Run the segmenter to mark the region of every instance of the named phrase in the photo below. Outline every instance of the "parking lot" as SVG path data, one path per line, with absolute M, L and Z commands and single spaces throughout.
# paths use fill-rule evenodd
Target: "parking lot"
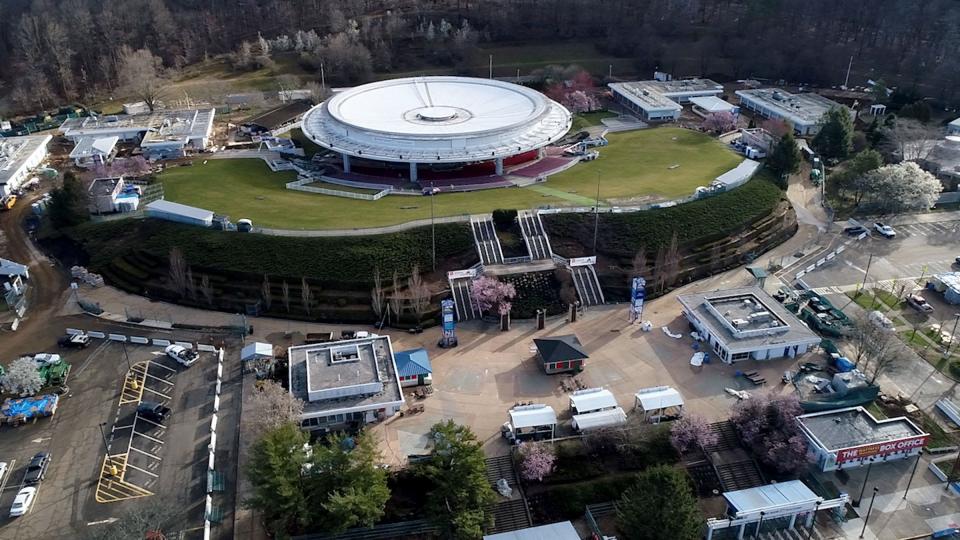
M 119 519 L 131 510 L 147 505 L 168 505 L 188 538 L 202 536 L 210 420 L 217 366 L 214 353 L 202 353 L 196 364 L 185 368 L 164 354 L 161 347 L 122 344 L 96 339 L 87 349 L 59 351 L 72 366 L 68 393 L 62 396 L 56 415 L 16 428 L 4 426 L 0 429 L 0 460 L 11 465 L 0 486 L 0 539 L 47 538 L 77 538 Z M 8 513 L 31 456 L 40 451 L 50 452 L 53 458 L 31 509 L 24 517 L 8 518 Z M 224 464 L 230 463 L 226 454 L 236 451 L 227 445 L 235 436 L 230 428 L 237 420 L 240 386 L 226 379 L 221 399 L 223 434 Z M 154 402 L 172 409 L 166 422 L 156 422 L 136 412 L 140 402 Z M 113 328 L 100 324 L 98 330 L 171 340 L 170 332 Z M 94 328 L 86 318 L 80 321 L 68 320 L 61 327 Z M 210 336 L 177 332 L 177 340 L 209 340 Z M 56 337 L 47 344 L 36 344 L 32 350 L 56 349 Z M 232 470 L 226 488 L 234 486 Z

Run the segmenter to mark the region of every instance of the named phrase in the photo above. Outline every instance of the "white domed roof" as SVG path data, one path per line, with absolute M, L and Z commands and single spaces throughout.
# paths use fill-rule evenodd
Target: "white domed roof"
M 303 130 L 306 136 L 321 146 L 350 155 L 379 160 L 401 162 L 460 162 L 508 156 L 542 147 L 562 137 L 570 128 L 572 117 L 566 109 L 537 91 L 522 86 L 494 80 L 460 77 L 426 77 L 389 80 L 360 86 L 341 92 L 307 112 L 303 121 Z

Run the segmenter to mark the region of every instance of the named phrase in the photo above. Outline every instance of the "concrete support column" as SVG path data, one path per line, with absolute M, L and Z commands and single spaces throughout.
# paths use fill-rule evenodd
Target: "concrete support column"
M 708 530 L 706 536 L 706 540 L 712 540 L 712 537 L 713 529 L 708 527 Z
M 537 154 L 538 158 L 543 158 L 545 155 L 545 149 L 542 147 L 537 150 Z
M 795 525 L 797 514 L 793 514 L 790 519 L 788 528 L 792 529 L 796 526 Z
M 742 524 L 741 523 L 738 533 L 737 539 L 739 540 L 743 540 L 744 536 L 745 529 L 746 523 Z
M 499 158 L 495 159 L 495 171 L 496 175 L 503 175 L 504 169 L 504 162 L 503 158 Z
M 351 165 L 350 156 L 345 153 L 341 153 L 342 159 L 343 171 L 347 173 L 351 173 Z
M 409 167 L 410 165 L 410 181 L 413 182 L 417 182 L 418 178 L 417 163 L 413 162 L 410 162 Z
M 811 512 L 809 513 L 808 513 L 805 525 L 808 528 L 812 527 L 814 523 L 814 520 L 816 516 L 816 512 Z

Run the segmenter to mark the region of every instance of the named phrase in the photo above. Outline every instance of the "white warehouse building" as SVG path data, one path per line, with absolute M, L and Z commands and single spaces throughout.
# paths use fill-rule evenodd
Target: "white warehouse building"
M 716 98 L 723 93 L 723 86 L 709 79 L 694 78 L 690 79 L 663 81 L 635 81 L 610 83 L 609 86 L 616 101 L 631 111 L 637 114 L 645 121 L 655 122 L 674 121 L 678 119 L 682 110 L 682 104 L 689 103 L 693 98 L 712 97 Z
M 40 165 L 47 155 L 47 145 L 52 139 L 52 135 L 34 135 L 16 137 L 0 138 L 0 197 L 4 197 L 17 190 L 27 181 L 30 171 Z
M 748 287 L 735 289 L 681 295 L 677 298 L 683 307 L 683 313 L 694 327 L 702 339 L 723 362 L 730 363 L 749 359 L 762 360 L 798 356 L 819 345 L 821 339 L 795 316 L 759 287 Z
M 852 111 L 843 105 L 814 93 L 792 94 L 782 89 L 749 89 L 736 91 L 742 107 L 768 119 L 781 120 L 791 126 L 796 134 L 802 136 L 815 135 L 819 130 L 819 123 L 824 114 L 833 108 L 841 108 L 852 116 Z

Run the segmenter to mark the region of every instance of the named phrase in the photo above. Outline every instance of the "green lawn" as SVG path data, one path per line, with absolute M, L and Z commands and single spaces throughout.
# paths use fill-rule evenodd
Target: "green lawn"
M 602 119 L 606 118 L 617 117 L 616 113 L 604 110 L 591 112 L 581 113 L 574 115 L 571 132 L 575 133 L 581 131 L 587 127 L 601 125 Z
M 549 179 L 546 184 L 525 188 L 506 188 L 467 193 L 442 194 L 432 198 L 436 217 L 488 212 L 500 208 L 534 208 L 547 205 L 558 206 L 584 205 L 596 196 L 597 174 L 601 175 L 600 198 L 608 204 L 621 204 L 625 201 L 671 198 L 692 194 L 695 187 L 707 184 L 720 174 L 736 166 L 740 158 L 706 135 L 677 128 L 660 128 L 609 135 L 610 145 L 600 149 L 601 156 L 597 161 L 583 163 Z M 385 226 L 430 217 L 430 198 L 414 196 L 389 196 L 377 201 L 364 201 L 286 190 L 283 185 L 296 177 L 293 172 L 272 173 L 261 160 L 232 160 L 219 159 L 188 167 L 173 167 L 162 174 L 167 199 L 204 208 L 236 218 L 247 218 L 264 227 L 299 229 L 322 229 Z

